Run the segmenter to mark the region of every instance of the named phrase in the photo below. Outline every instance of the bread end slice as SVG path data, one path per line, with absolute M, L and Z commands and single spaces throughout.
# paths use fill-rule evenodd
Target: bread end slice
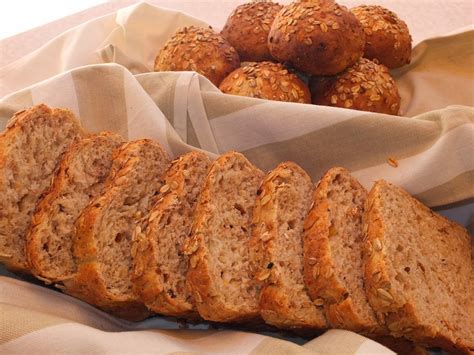
M 471 238 L 465 229 L 434 212 L 400 188 L 381 180 L 375 183 L 367 198 L 364 222 L 366 255 L 368 255 L 365 267 L 366 293 L 372 307 L 386 324 L 392 335 L 398 337 L 403 336 L 416 342 L 430 346 L 439 346 L 451 351 L 473 352 L 474 348 L 473 286 L 472 279 Z
M 193 217 L 199 195 L 204 183 L 210 163 L 209 159 L 203 152 L 190 152 L 173 161 L 165 176 L 165 184 L 162 188 L 156 204 L 152 209 L 142 225 L 133 236 L 132 255 L 134 262 L 134 268 L 132 276 L 134 291 L 148 307 L 154 312 L 169 316 L 195 318 L 197 314 L 192 297 L 185 285 L 188 266 L 188 258 L 183 252 L 183 244 L 188 237 L 191 229 Z
M 325 309 L 326 315 L 331 326 L 373 335 L 385 333 L 384 328 L 378 323 L 374 312 L 370 306 L 366 297 L 363 278 L 364 274 L 363 259 L 363 232 L 362 219 L 367 192 L 356 179 L 351 176 L 348 171 L 342 168 L 331 168 L 322 178 L 318 184 L 313 197 L 313 206 L 307 217 L 304 238 L 304 260 L 305 280 L 310 296 L 314 302 Z
M 190 255 L 190 265 L 187 276 L 187 284 L 191 291 L 199 313 L 204 319 L 219 322 L 241 322 L 258 318 L 258 290 L 249 278 L 249 258 L 248 241 L 250 237 L 250 226 L 257 190 L 263 176 L 262 172 L 251 164 L 241 153 L 229 152 L 219 157 L 211 166 L 196 209 L 191 236 L 186 245 L 185 252 Z
M 250 242 L 251 258 L 251 268 L 253 277 L 262 287 L 259 304 L 261 317 L 269 324 L 282 328 L 323 329 L 328 326 L 323 312 L 315 306 L 309 297 L 303 278 L 303 228 L 305 218 L 310 208 L 313 189 L 312 181 L 305 171 L 293 162 L 286 162 L 279 165 L 267 175 L 261 186 L 259 195 L 257 199 L 252 225 L 252 238 Z

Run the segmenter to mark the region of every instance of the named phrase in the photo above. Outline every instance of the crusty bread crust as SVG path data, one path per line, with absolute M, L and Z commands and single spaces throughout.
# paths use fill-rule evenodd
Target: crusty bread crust
M 369 194 L 366 204 L 364 222 L 366 264 L 365 269 L 366 292 L 370 303 L 381 321 L 385 323 L 393 336 L 398 337 L 403 336 L 416 342 L 430 346 L 438 346 L 450 351 L 469 353 L 474 352 L 474 333 L 472 307 L 472 298 L 464 305 L 458 305 L 455 298 L 446 301 L 449 306 L 455 306 L 465 307 L 465 319 L 445 319 L 441 321 L 444 327 L 434 324 L 427 324 L 421 313 L 425 311 L 416 307 L 415 300 L 410 298 L 410 294 L 404 294 L 394 291 L 393 287 L 394 281 L 391 277 L 394 272 L 389 265 L 392 261 L 392 257 L 385 249 L 385 245 L 391 241 L 387 239 L 388 222 L 381 212 L 387 207 L 382 196 L 390 190 L 405 201 L 407 213 L 419 213 L 412 223 L 428 223 L 434 232 L 434 238 L 439 239 L 449 238 L 464 247 L 453 250 L 459 256 L 452 259 L 459 263 L 467 257 L 463 254 L 469 251 L 471 246 L 470 237 L 466 230 L 457 224 L 433 212 L 427 207 L 400 188 L 381 180 L 376 182 Z M 470 270 L 472 281 L 472 258 L 467 266 Z M 469 290 L 471 295 L 473 289 L 472 285 L 464 285 Z M 419 220 L 421 214 L 429 217 Z M 422 283 L 416 287 L 425 287 Z M 429 264 L 424 266 L 429 269 Z M 433 239 L 433 243 L 438 241 Z
M 382 328 L 378 323 L 373 312 L 371 319 L 359 313 L 353 302 L 350 291 L 339 278 L 336 271 L 337 266 L 334 259 L 338 256 L 333 254 L 330 244 L 330 239 L 335 231 L 332 223 L 329 202 L 332 183 L 340 176 L 349 179 L 355 194 L 363 194 L 367 193 L 360 183 L 349 175 L 348 171 L 342 168 L 332 168 L 321 179 L 314 193 L 313 206 L 305 221 L 304 246 L 304 270 L 305 282 L 312 300 L 325 309 L 326 315 L 330 324 L 335 327 L 373 335 L 383 333 Z M 349 212 L 353 218 L 362 218 L 363 210 L 353 206 Z M 368 300 L 358 300 L 369 308 Z M 360 232 L 362 234 L 362 225 Z
M 192 299 L 185 290 L 180 294 L 174 290 L 165 290 L 165 280 L 160 266 L 167 261 L 159 259 L 159 239 L 165 231 L 167 221 L 179 217 L 186 218 L 187 215 L 177 216 L 185 206 L 185 199 L 190 198 L 187 194 L 196 184 L 198 191 L 202 186 L 207 171 L 201 171 L 201 175 L 189 176 L 191 168 L 188 166 L 201 160 L 206 170 L 210 164 L 210 160 L 203 152 L 189 152 L 173 162 L 166 174 L 164 186 L 156 204 L 145 219 L 142 227 L 137 230 L 133 237 L 132 256 L 134 260 L 134 268 L 132 276 L 132 281 L 134 285 L 134 292 L 138 295 L 148 308 L 157 313 L 169 316 L 195 318 L 197 313 Z M 182 253 L 182 244 L 177 252 L 181 262 L 187 263 L 187 256 Z M 189 223 L 189 234 L 192 220 L 184 220 L 183 223 Z M 174 274 L 180 274 L 181 270 L 175 269 Z M 195 202 L 191 200 L 192 206 L 195 208 Z M 194 210 L 186 211 L 192 215 Z M 175 240 L 175 244 L 180 241 Z
M 155 60 L 154 71 L 194 71 L 208 78 L 214 85 L 218 86 L 227 75 L 239 66 L 240 60 L 236 51 L 221 35 L 210 28 L 204 28 L 193 26 L 189 26 L 181 29 L 172 36 L 165 44 L 159 53 Z
M 50 184 L 50 179 L 54 172 L 61 155 L 74 141 L 86 136 L 86 132 L 82 128 L 72 112 L 64 109 L 52 109 L 42 103 L 28 109 L 17 112 L 8 123 L 5 131 L 0 134 L 0 257 L 0 261 L 12 270 L 25 273 L 30 273 L 26 258 L 25 251 L 26 235 L 31 221 L 30 217 L 34 210 L 35 204 L 43 192 Z M 35 148 L 39 151 L 32 153 Z M 49 147 L 54 141 L 54 146 Z
M 148 151 L 157 159 L 153 174 L 155 181 L 147 181 L 147 184 L 157 184 L 150 188 L 149 204 L 153 200 L 153 196 L 161 186 L 160 179 L 168 165 L 168 158 L 166 153 L 157 143 L 147 139 L 143 139 L 125 144 L 122 148 L 116 151 L 111 174 L 108 179 L 103 194 L 93 200 L 84 210 L 76 222 L 76 232 L 73 250 L 77 265 L 77 272 L 74 278 L 64 281 L 65 292 L 82 299 L 107 311 L 113 310 L 116 316 L 125 317 L 130 320 L 138 320 L 146 318 L 150 313 L 140 300 L 131 291 L 126 294 L 118 294 L 110 289 L 108 282 L 103 272 L 104 267 L 100 259 L 100 249 L 98 237 L 105 227 L 107 233 L 113 233 L 107 229 L 114 226 L 104 225 L 106 215 L 115 202 L 120 200 L 126 188 L 135 182 L 130 179 L 130 174 L 140 166 L 147 164 L 142 149 Z M 138 211 L 132 218 L 136 223 L 142 216 L 142 212 Z M 130 279 L 130 270 L 128 274 L 119 276 L 125 279 Z M 117 264 L 128 262 L 124 260 L 116 260 Z M 130 235 L 134 231 L 127 231 Z
M 281 62 L 289 62 L 297 69 L 312 75 L 334 75 L 353 65 L 363 54 L 365 41 L 365 35 L 359 22 L 354 15 L 345 8 L 330 0 L 316 1 L 296 1 L 289 4 L 282 9 L 276 17 L 269 32 L 268 41 L 269 49 L 272 56 Z
M 364 57 L 370 59 L 376 59 L 382 64 L 390 68 L 396 68 L 410 63 L 412 47 L 412 39 L 407 26 L 405 22 L 399 18 L 396 14 L 389 10 L 377 5 L 364 5 L 355 7 L 350 10 L 357 18 L 363 27 L 366 38 Z
M 56 228 L 60 228 L 63 238 L 71 238 L 74 234 L 74 225 L 54 226 L 54 218 L 59 214 L 69 213 L 76 219 L 84 207 L 83 204 L 96 196 L 84 194 L 89 193 L 101 193 L 103 182 L 108 174 L 106 166 L 111 165 L 112 151 L 124 142 L 122 137 L 110 132 L 103 132 L 84 139 L 72 145 L 64 155 L 54 176 L 50 187 L 43 195 L 36 207 L 31 226 L 27 237 L 26 252 L 29 266 L 34 276 L 48 283 L 58 282 L 73 276 L 65 270 L 51 270 L 51 258 L 56 256 L 50 254 L 45 261 L 44 254 L 48 253 L 50 240 L 53 236 L 48 234 L 54 234 Z M 87 181 L 74 181 L 77 173 L 71 171 L 73 162 L 79 160 L 87 164 L 84 154 L 94 148 L 106 150 L 110 155 L 110 162 L 101 162 L 105 175 L 98 175 L 93 166 L 95 160 L 90 158 L 89 165 L 80 166 L 89 175 L 90 179 L 87 186 Z M 71 194 L 71 188 L 76 188 L 78 184 L 82 185 L 84 196 L 74 202 L 67 201 L 67 207 L 62 206 L 65 195 Z M 67 241 L 62 241 L 61 250 L 67 249 Z M 72 259 L 72 247 L 70 251 Z M 46 245 L 48 251 L 44 250 Z
M 332 77 L 313 77 L 310 84 L 312 95 L 312 103 L 319 105 L 330 106 L 395 115 L 399 112 L 401 99 L 395 82 L 387 68 L 385 66 L 369 60 L 365 58 L 360 58 L 355 64 L 344 71 Z
M 253 277 L 263 285 L 260 295 L 260 313 L 263 319 L 269 324 L 282 328 L 325 329 L 327 325 L 323 312 L 312 303 L 302 280 L 301 285 L 304 289 L 297 299 L 290 298 L 290 289 L 282 273 L 289 260 L 283 260 L 281 266 L 277 260 L 284 251 L 277 248 L 276 239 L 284 237 L 279 235 L 279 225 L 278 218 L 285 210 L 285 206 L 279 206 L 277 199 L 279 189 L 285 188 L 300 183 L 312 186 L 311 180 L 305 171 L 293 162 L 282 163 L 267 175 L 261 186 L 260 193 L 256 203 L 252 226 L 252 238 L 250 242 L 251 258 L 251 269 Z M 301 259 L 301 268 L 303 263 L 302 246 L 301 244 L 301 255 L 293 256 Z M 303 245 L 302 233 L 299 237 Z M 299 177 L 293 179 L 293 174 Z M 302 273 L 303 269 L 295 271 Z M 297 208 L 307 208 L 299 206 Z
M 229 152 L 220 156 L 211 166 L 203 189 L 200 196 L 193 223 L 191 237 L 186 244 L 185 251 L 190 257 L 190 265 L 187 276 L 187 284 L 192 293 L 198 311 L 202 318 L 218 322 L 238 322 L 251 321 L 259 318 L 257 288 L 252 288 L 255 300 L 243 301 L 239 295 L 235 295 L 235 299 L 241 301 L 236 305 L 232 305 L 228 302 L 223 301 L 222 292 L 218 287 L 217 280 L 220 276 L 216 275 L 217 271 L 213 269 L 208 253 L 209 239 L 219 237 L 214 235 L 208 235 L 210 228 L 208 220 L 214 213 L 216 198 L 225 198 L 224 196 L 216 197 L 211 192 L 213 186 L 217 186 L 226 170 L 234 164 L 240 164 L 247 170 L 242 178 L 247 180 L 253 187 L 256 196 L 258 185 L 263 177 L 263 173 L 249 162 L 242 154 L 235 152 Z M 242 238 L 250 237 L 250 225 L 252 212 L 250 208 L 245 212 L 248 219 L 247 231 L 241 233 Z M 241 260 L 237 267 L 241 269 L 246 267 L 245 261 Z M 242 169 L 239 174 L 243 174 Z M 254 191 L 246 191 L 250 193 Z
M 220 34 L 235 48 L 239 55 L 241 61 L 254 61 L 258 62 L 272 59 L 268 49 L 267 40 L 270 28 L 278 12 L 281 10 L 282 6 L 274 2 L 255 2 L 254 1 L 237 6 L 228 18 Z
M 230 94 L 280 101 L 307 103 L 311 103 L 311 95 L 307 85 L 295 74 L 287 70 L 286 67 L 279 63 L 275 63 L 266 61 L 268 62 L 253 62 L 247 63 L 229 74 L 221 83 L 219 87 L 222 92 Z

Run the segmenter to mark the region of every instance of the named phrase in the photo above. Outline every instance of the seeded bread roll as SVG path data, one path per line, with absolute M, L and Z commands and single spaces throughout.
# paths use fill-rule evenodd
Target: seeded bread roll
M 233 47 L 219 34 L 213 31 L 212 28 L 201 28 L 192 26 L 185 27 L 168 40 L 156 58 L 154 71 L 194 71 L 208 78 L 217 87 L 226 76 L 240 65 L 239 56 Z
M 186 244 L 185 253 L 190 255 L 187 283 L 196 304 L 197 310 L 203 319 L 219 322 L 229 322 L 250 321 L 258 318 L 258 289 L 249 277 L 249 252 L 248 243 L 250 236 L 250 225 L 258 187 L 263 177 L 263 173 L 249 162 L 241 153 L 230 152 L 220 156 L 211 166 L 196 208 L 191 237 Z
M 158 200 L 146 218 L 143 227 L 137 230 L 133 237 L 134 241 L 132 246 L 133 268 L 132 280 L 135 292 L 150 310 L 160 314 L 179 317 L 193 317 L 196 312 L 191 295 L 185 287 L 188 259 L 183 253 L 183 245 L 190 232 L 193 217 L 198 197 L 203 185 L 211 160 L 202 152 L 191 152 L 174 161 L 165 176 L 165 185 L 161 188 Z
M 351 11 L 356 17 L 362 25 L 366 38 L 364 57 L 371 59 L 376 59 L 382 64 L 390 68 L 397 68 L 409 63 L 412 49 L 412 39 L 407 26 L 396 14 L 380 6 L 372 5 L 363 5 L 351 9 Z
M 284 7 L 275 18 L 269 34 L 268 42 L 271 55 L 279 61 L 291 63 L 295 68 L 312 75 L 334 75 L 353 65 L 363 54 L 365 39 L 364 33 L 360 24 L 352 13 L 345 8 L 331 1 L 314 1 L 310 2 L 294 2 Z
M 74 224 L 80 213 L 92 199 L 101 193 L 112 164 L 112 154 L 114 150 L 124 143 L 123 138 L 113 133 L 103 131 L 103 133 L 83 139 L 70 147 L 60 162 L 59 168 L 52 180 L 52 184 L 39 201 L 32 219 L 32 224 L 28 234 L 26 248 L 28 263 L 33 274 L 48 283 L 59 282 L 74 275 L 76 268 L 72 253 L 72 239 L 75 232 Z
M 304 270 L 305 282 L 310 296 L 315 303 L 324 307 L 327 318 L 332 327 L 339 328 L 372 335 L 383 334 L 383 327 L 378 324 L 375 314 L 368 302 L 365 292 L 363 277 L 364 273 L 362 253 L 362 218 L 367 192 L 344 168 L 332 168 L 321 179 L 314 193 L 313 200 L 314 204 L 305 221 L 304 246 Z
M 303 229 L 304 221 L 312 202 L 310 197 L 313 192 L 313 185 L 310 178 L 302 168 L 292 162 L 280 163 L 272 172 L 267 175 L 261 186 L 259 195 L 256 202 L 252 224 L 252 237 L 250 243 L 251 274 L 255 280 L 262 288 L 260 295 L 260 313 L 265 322 L 280 328 L 324 329 L 328 326 L 322 310 L 317 308 L 310 299 L 303 277 Z
M 342 73 L 333 77 L 313 77 L 311 81 L 312 101 L 314 104 L 337 107 L 348 108 L 357 110 L 382 113 L 396 115 L 399 113 L 401 99 L 395 82 L 386 67 L 364 58 L 360 58 L 356 64 Z
M 15 113 L 7 126 L 5 131 L 0 134 L 0 261 L 12 270 L 26 273 L 30 272 L 28 266 L 25 253 L 26 238 L 35 206 L 42 193 L 50 186 L 52 176 L 63 152 L 74 142 L 86 136 L 79 123 L 71 111 L 62 109 L 52 109 L 43 104 Z
M 464 228 L 435 213 L 400 188 L 383 181 L 377 181 L 369 193 L 364 217 L 365 245 L 367 257 L 365 269 L 366 292 L 370 303 L 380 319 L 385 322 L 392 335 L 398 337 L 404 336 L 418 343 L 441 347 L 449 351 L 461 351 L 467 353 L 474 351 L 473 263 L 471 238 Z
M 73 243 L 73 252 L 78 267 L 74 278 L 64 282 L 66 292 L 116 315 L 131 320 L 140 320 L 150 315 L 145 307 L 132 292 L 131 273 L 132 266 L 131 249 L 131 238 L 137 222 L 150 210 L 163 183 L 163 176 L 169 164 L 168 156 L 159 144 L 151 140 L 143 139 L 127 143 L 115 152 L 110 175 L 107 180 L 102 194 L 90 202 L 81 214 L 76 223 L 76 233 Z
M 268 48 L 267 39 L 270 28 L 277 14 L 283 6 L 270 1 L 268 2 L 252 2 L 240 5 L 232 12 L 220 34 L 235 48 L 239 55 L 241 61 L 264 61 L 273 60 Z
M 249 63 L 244 66 L 237 69 L 224 79 L 220 86 L 221 91 L 229 94 L 253 97 L 271 100 L 292 102 L 311 103 L 311 99 L 309 90 L 306 84 L 294 74 L 290 72 L 282 65 L 278 63 L 266 62 L 261 62 L 257 63 Z

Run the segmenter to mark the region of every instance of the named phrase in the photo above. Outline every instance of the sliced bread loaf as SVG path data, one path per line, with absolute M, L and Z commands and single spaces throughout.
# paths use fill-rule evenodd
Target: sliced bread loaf
M 303 169 L 293 162 L 280 163 L 272 172 L 267 175 L 262 184 L 255 208 L 252 226 L 252 238 L 250 242 L 251 258 L 251 271 L 254 279 L 263 284 L 260 296 L 260 314 L 267 323 L 282 328 L 323 329 L 327 324 L 323 311 L 315 306 L 309 296 L 303 278 L 303 231 L 304 221 L 312 202 L 313 185 L 311 179 Z
M 230 152 L 221 156 L 212 164 L 197 206 L 192 231 L 192 236 L 186 244 L 185 251 L 190 257 L 190 265 L 187 276 L 187 284 L 190 289 L 198 311 L 203 319 L 220 322 L 248 321 L 258 317 L 258 290 L 249 278 L 249 254 L 248 243 L 250 236 L 250 226 L 257 190 L 263 176 L 262 172 L 251 164 L 241 153 Z
M 131 279 L 132 260 L 131 253 L 132 235 L 138 221 L 150 210 L 163 183 L 163 176 L 169 164 L 168 156 L 158 143 L 151 140 L 144 139 L 127 143 L 115 152 L 111 172 L 105 184 L 103 193 L 93 200 L 82 212 L 76 223 L 76 233 L 73 243 L 73 252 L 78 267 L 74 278 L 65 282 L 65 291 L 105 310 L 132 320 L 142 319 L 148 315 L 146 308 L 133 293 Z
M 41 104 L 15 114 L 0 137 L 0 261 L 13 270 L 24 272 L 29 272 L 25 253 L 26 236 L 36 204 L 43 191 L 50 186 L 52 176 L 63 152 L 75 141 L 86 135 L 71 111 L 60 109 L 52 109 L 45 105 Z
M 356 179 L 351 176 L 348 171 L 342 168 L 332 168 L 321 179 L 314 193 L 313 206 L 306 219 L 306 227 L 304 235 L 304 272 L 305 280 L 311 299 L 319 306 L 324 307 L 327 318 L 331 326 L 368 334 L 380 334 L 383 328 L 378 323 L 374 312 L 369 304 L 365 293 L 363 276 L 364 272 L 362 254 L 363 245 L 362 220 L 364 206 L 367 196 L 367 192 Z
M 383 181 L 377 181 L 370 192 L 366 205 L 364 228 L 366 252 L 368 256 L 365 269 L 366 290 L 369 301 L 372 307 L 394 336 L 404 336 L 422 344 L 443 347 L 448 350 L 474 351 L 473 277 L 471 250 L 471 238 L 465 229 L 435 213 L 400 188 Z
M 27 237 L 26 250 L 30 270 L 37 277 L 48 283 L 57 282 L 70 278 L 74 275 L 76 268 L 72 253 L 72 238 L 75 233 L 74 224 L 80 213 L 92 199 L 101 193 L 112 164 L 112 154 L 114 150 L 124 143 L 124 139 L 113 133 L 105 132 L 81 140 L 71 146 L 63 156 L 50 188 L 43 195 L 36 207 L 31 226 Z
M 196 315 L 194 304 L 191 295 L 186 288 L 186 275 L 188 267 L 188 257 L 183 254 L 183 245 L 191 230 L 192 220 L 199 196 L 211 161 L 203 152 L 191 152 L 174 161 L 165 176 L 165 184 L 162 188 L 156 204 L 145 219 L 141 228 L 137 228 L 132 247 L 133 267 L 132 280 L 135 292 L 149 309 L 157 313 L 170 316 L 185 317 Z

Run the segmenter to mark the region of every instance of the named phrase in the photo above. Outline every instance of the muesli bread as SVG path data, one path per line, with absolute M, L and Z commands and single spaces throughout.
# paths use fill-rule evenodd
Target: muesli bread
M 208 169 L 211 162 L 205 153 L 195 151 L 185 154 L 173 162 L 165 176 L 165 184 L 162 188 L 157 202 L 145 219 L 141 227 L 137 229 L 133 236 L 132 254 L 133 262 L 132 282 L 134 291 L 150 310 L 160 314 L 179 317 L 191 317 L 197 315 L 190 292 L 186 288 L 186 275 L 188 267 L 188 258 L 183 252 L 183 245 L 190 232 L 194 213 L 199 195 L 203 186 Z
M 132 291 L 131 272 L 132 265 L 131 248 L 133 232 L 139 219 L 146 215 L 152 206 L 163 183 L 163 176 L 170 163 L 167 154 L 158 143 L 148 139 L 143 139 L 127 143 L 114 153 L 111 173 L 106 182 L 103 193 L 89 203 L 76 222 L 76 233 L 73 243 L 73 252 L 77 265 L 77 272 L 74 278 L 64 282 L 66 292 L 119 316 L 132 320 L 142 319 L 150 313 Z
M 62 154 L 71 144 L 86 135 L 72 112 L 68 110 L 56 108 L 51 109 L 43 103 L 16 113 L 11 119 L 4 132 L 0 134 L 0 261 L 12 270 L 28 273 L 29 271 L 26 259 L 25 250 L 26 235 L 36 203 L 43 191 L 50 186 L 51 179 Z
M 368 256 L 365 269 L 366 290 L 369 301 L 381 320 L 385 322 L 392 335 L 398 337 L 403 336 L 416 342 L 433 346 L 439 346 L 451 351 L 455 350 L 468 353 L 474 351 L 473 275 L 471 238 L 465 229 L 437 214 L 400 188 L 381 180 L 375 183 L 367 199 L 365 215 L 365 248 Z
M 219 322 L 249 321 L 258 318 L 258 289 L 249 277 L 249 252 L 248 243 L 250 236 L 250 225 L 258 187 L 263 177 L 263 173 L 249 162 L 241 153 L 229 152 L 220 156 L 211 166 L 196 208 L 191 237 L 186 244 L 185 251 L 190 257 L 187 278 L 187 284 L 190 289 L 200 316 L 204 319 Z
M 75 233 L 74 224 L 80 213 L 92 199 L 101 193 L 112 164 L 112 154 L 114 150 L 124 143 L 123 138 L 116 134 L 109 132 L 105 132 L 85 138 L 74 144 L 66 151 L 60 163 L 49 190 L 45 192 L 37 204 L 27 238 L 26 251 L 29 266 L 32 274 L 48 283 L 59 282 L 74 275 L 76 268 L 72 253 L 72 239 Z
M 367 193 L 363 186 L 344 169 L 336 167 L 331 169 L 322 177 L 315 190 L 313 200 L 314 204 L 305 221 L 306 226 L 304 236 L 304 270 L 305 282 L 310 296 L 317 305 L 323 307 L 329 323 L 332 327 L 345 329 L 372 335 L 383 333 L 383 327 L 378 324 L 375 314 L 369 304 L 365 293 L 364 282 L 364 267 L 362 255 L 363 246 L 362 219 Z
M 310 209 L 312 201 L 313 185 L 311 179 L 303 169 L 293 162 L 286 162 L 280 164 L 267 175 L 261 186 L 255 207 L 252 225 L 252 237 L 250 242 L 251 258 L 251 275 L 262 287 L 260 295 L 260 314 L 266 323 L 282 328 L 322 329 L 328 326 L 322 310 L 316 307 L 311 300 L 307 292 L 303 277 L 303 227 L 305 218 Z
M 334 75 L 341 72 L 352 65 L 363 55 L 365 42 L 365 35 L 361 25 L 354 15 L 344 7 L 331 0 L 294 1 L 285 6 L 276 16 L 268 35 L 268 46 L 271 55 L 280 62 L 289 64 L 296 69 L 311 75 Z

